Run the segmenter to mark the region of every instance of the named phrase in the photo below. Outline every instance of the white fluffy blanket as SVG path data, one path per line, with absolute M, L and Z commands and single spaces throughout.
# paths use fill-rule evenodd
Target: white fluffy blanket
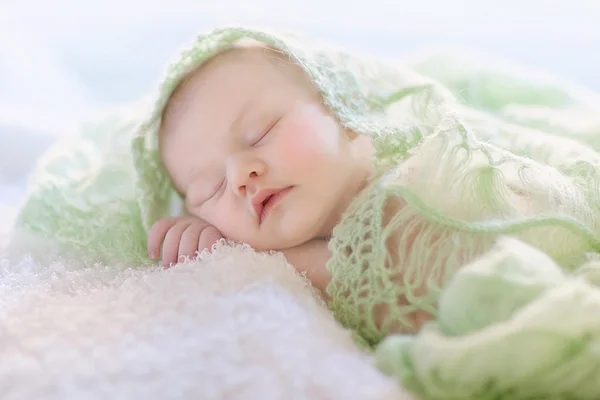
M 281 255 L 258 254 L 246 248 L 222 246 L 215 253 L 167 270 L 159 268 L 141 269 L 112 266 L 81 267 L 75 262 L 36 262 L 27 257 L 3 259 L 0 264 L 0 398 L 4 400 L 91 399 L 411 399 L 408 395 L 374 368 L 369 355 L 362 353 L 353 343 L 348 332 L 339 326 Z

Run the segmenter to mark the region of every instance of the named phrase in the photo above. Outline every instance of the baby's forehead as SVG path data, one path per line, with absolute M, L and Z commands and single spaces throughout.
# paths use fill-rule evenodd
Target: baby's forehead
M 244 68 L 251 66 L 255 68 L 271 68 L 275 65 L 279 74 L 293 78 L 298 75 L 296 69 L 301 68 L 296 65 L 282 52 L 258 42 L 239 42 L 231 47 L 222 51 L 205 61 L 182 78 L 170 97 L 162 113 L 161 133 L 176 129 L 174 125 L 192 107 L 194 100 L 203 93 L 203 87 L 208 83 L 214 85 L 225 83 L 228 78 L 236 76 L 236 71 L 242 75 Z M 222 75 L 227 68 L 232 68 L 233 75 Z

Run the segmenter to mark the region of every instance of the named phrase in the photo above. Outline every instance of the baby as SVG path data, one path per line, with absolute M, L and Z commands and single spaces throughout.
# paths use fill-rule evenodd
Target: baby
M 160 220 L 150 230 L 148 238 L 149 255 L 154 258 L 161 256 L 165 265 L 176 263 L 182 256 L 193 257 L 196 252 L 208 248 L 222 237 L 247 244 L 258 250 L 281 250 L 293 266 L 306 275 L 313 285 L 324 293 L 329 280 L 325 265 L 330 255 L 327 246 L 334 228 L 352 200 L 366 185 L 373 172 L 372 160 L 373 152 L 370 139 L 343 128 L 324 106 L 320 95 L 301 69 L 278 52 L 264 46 L 235 46 L 206 62 L 184 79 L 172 95 L 163 114 L 159 146 L 162 160 L 175 187 L 184 200 L 187 215 Z
M 174 186 L 184 200 L 186 215 L 159 220 L 148 232 L 148 250 L 151 258 L 161 258 L 164 265 L 168 266 L 212 246 L 220 237 L 246 243 L 258 250 L 277 250 L 330 301 L 332 274 L 353 263 L 337 256 L 339 267 L 326 267 L 332 256 L 329 245 L 335 229 L 355 198 L 369 194 L 365 189 L 377 180 L 372 139 L 343 128 L 325 107 L 321 96 L 303 70 L 278 51 L 259 45 L 238 45 L 219 54 L 196 68 L 178 84 L 164 110 L 159 135 L 160 156 Z M 396 194 L 373 206 L 383 217 L 382 226 L 401 215 L 405 231 L 390 225 L 388 234 L 374 240 L 381 243 L 369 243 L 369 237 L 356 239 L 362 243 L 342 257 L 353 257 L 352 251 L 385 255 L 385 259 L 373 260 L 387 273 L 386 282 L 396 287 L 391 291 L 383 286 L 371 290 L 370 297 L 380 297 L 379 290 L 390 298 L 368 306 L 357 304 L 365 318 L 359 325 L 374 324 L 374 330 L 413 332 L 433 316 L 433 307 L 410 305 L 420 296 L 428 296 L 427 282 L 404 273 L 418 266 L 407 257 L 415 235 L 428 238 L 420 246 L 436 251 L 436 241 L 443 241 L 443 232 L 427 236 L 425 224 L 414 211 L 401 214 L 406 202 Z M 451 253 L 443 256 L 461 264 L 472 257 Z M 391 315 L 390 300 L 404 315 Z M 365 274 L 374 274 L 379 268 L 367 264 Z M 387 251 L 378 253 L 368 246 L 386 247 Z M 436 286 L 441 285 L 442 277 L 436 276 Z M 418 265 L 426 276 L 428 267 Z M 337 290 L 343 292 L 349 290 L 342 286 Z
M 536 132 L 520 131 L 483 113 L 459 106 L 440 88 L 425 81 L 418 85 L 403 88 L 404 81 L 391 73 L 387 84 L 398 87 L 398 92 L 371 104 L 375 118 L 397 118 L 389 123 L 400 128 L 384 130 L 371 136 L 348 129 L 325 105 L 324 98 L 302 67 L 269 46 L 236 45 L 218 53 L 182 78 L 163 109 L 158 139 L 160 158 L 174 187 L 184 200 L 186 215 L 159 220 L 148 232 L 148 250 L 150 257 L 169 265 L 209 247 L 222 237 L 251 245 L 255 250 L 281 250 L 291 264 L 321 291 L 339 321 L 360 333 L 361 337 L 374 344 L 391 332 L 413 333 L 434 316 L 440 291 L 460 267 L 489 251 L 499 236 L 509 234 L 544 251 L 563 266 L 578 265 L 585 253 L 594 250 L 595 242 L 586 238 L 596 219 L 584 208 L 593 201 L 593 191 L 551 167 L 520 156 L 518 142 L 536 136 Z M 474 136 L 455 115 L 456 109 L 487 141 Z M 435 96 L 441 96 L 447 110 L 435 108 Z M 388 110 L 397 106 L 393 114 L 376 113 L 377 107 Z M 507 149 L 492 144 L 496 141 Z

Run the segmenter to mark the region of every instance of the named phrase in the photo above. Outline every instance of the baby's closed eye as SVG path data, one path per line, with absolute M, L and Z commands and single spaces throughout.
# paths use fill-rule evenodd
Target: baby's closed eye
M 261 129 L 257 135 L 251 140 L 251 145 L 253 146 L 262 144 L 262 143 L 267 137 L 274 129 L 281 118 L 276 118 L 266 124 L 265 128 Z
M 188 192 L 186 193 L 185 202 L 187 208 L 192 209 L 197 208 L 220 193 L 226 184 L 226 179 L 222 178 L 214 184 L 200 184 L 192 186 L 188 188 Z

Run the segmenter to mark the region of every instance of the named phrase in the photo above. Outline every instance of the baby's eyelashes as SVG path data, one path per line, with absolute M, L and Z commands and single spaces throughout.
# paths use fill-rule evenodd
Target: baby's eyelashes
M 263 128 L 260 132 L 260 134 L 256 135 L 254 139 L 251 142 L 251 146 L 259 145 L 271 132 L 275 127 L 281 118 L 276 118 L 267 124 L 265 128 Z
M 199 207 L 204 203 L 205 199 L 206 196 L 201 196 L 196 193 L 192 192 L 186 196 L 185 201 L 186 209 L 191 210 L 195 209 Z
M 226 179 L 222 179 L 221 182 L 211 196 L 211 198 L 217 195 L 222 192 L 222 191 L 226 186 Z
M 224 178 L 214 185 L 202 185 L 198 184 L 191 187 L 186 196 L 186 206 L 190 208 L 197 208 L 223 191 L 226 186 L 226 179 Z

